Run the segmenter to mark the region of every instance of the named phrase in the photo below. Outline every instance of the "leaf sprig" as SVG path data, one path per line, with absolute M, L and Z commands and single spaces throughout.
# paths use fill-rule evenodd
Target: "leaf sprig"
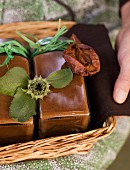
M 2 77 L 0 79 L 0 94 L 8 95 L 14 97 L 10 106 L 9 116 L 14 119 L 21 122 L 27 121 L 30 117 L 36 114 L 36 101 L 37 99 L 41 99 L 49 93 L 50 93 L 50 86 L 54 87 L 55 88 L 63 88 L 67 86 L 72 80 L 73 78 L 73 74 L 70 68 L 63 69 L 52 73 L 46 78 L 39 77 L 35 77 L 33 80 L 29 80 L 28 74 L 26 72 L 23 68 L 19 67 L 15 67 L 6 72 L 6 74 Z
M 23 34 L 25 34 L 25 33 L 22 34 L 22 32 L 21 34 L 18 30 L 17 33 L 21 38 L 22 38 L 29 43 L 30 48 L 33 48 L 34 50 L 32 54 L 32 57 L 37 56 L 35 55 L 41 54 L 47 52 L 60 50 L 58 51 L 64 51 L 67 47 L 69 44 L 73 42 L 73 40 L 68 40 L 70 39 L 65 40 L 61 40 L 59 39 L 63 34 L 67 32 L 67 30 L 66 26 L 64 26 L 60 29 L 58 29 L 58 31 L 49 41 L 47 36 L 47 38 L 43 38 L 41 41 L 41 44 L 38 40 L 37 42 L 37 37 L 33 35 L 29 34 L 26 33 L 27 34 L 26 35 L 32 38 L 33 37 L 36 42 L 34 42 L 25 36 Z M 47 41 L 47 44 L 45 45 L 41 45 L 42 42 L 46 43 Z
M 22 56 L 26 58 L 28 58 L 27 54 L 28 56 L 28 50 L 27 52 L 26 48 L 24 48 L 21 44 L 14 40 L 9 40 L 11 41 L 5 42 L 0 44 L 0 53 L 5 53 L 7 54 L 6 58 L 2 64 L 0 66 L 1 67 L 5 65 L 8 65 L 9 61 L 13 59 L 14 57 L 13 55 L 14 53 Z

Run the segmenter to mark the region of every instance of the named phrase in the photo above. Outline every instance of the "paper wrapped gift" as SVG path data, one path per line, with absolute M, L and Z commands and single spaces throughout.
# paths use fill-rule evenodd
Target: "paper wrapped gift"
M 40 114 L 39 121 L 39 134 L 40 138 L 53 136 L 62 135 L 73 133 L 82 132 L 86 131 L 89 122 L 90 116 L 87 99 L 86 93 L 86 89 L 83 77 L 78 75 L 74 75 L 72 82 L 67 86 L 64 88 L 60 89 L 56 89 L 52 88 L 50 94 L 49 94 L 41 100 L 39 102 L 39 110 Z M 46 77 L 51 73 L 60 69 L 65 66 L 65 61 L 63 57 L 63 52 L 58 51 L 56 52 L 50 52 L 43 54 L 37 55 L 39 56 L 34 57 L 34 67 L 36 76 L 39 76 Z
M 4 95 L 0 95 L 0 145 L 9 144 L 18 142 L 22 142 L 31 140 L 33 136 L 34 125 L 33 122 L 33 118 L 30 118 L 27 122 L 21 123 L 14 120 L 9 117 L 8 112 L 9 114 L 9 109 L 11 102 L 13 98 L 9 96 Z M 27 72 L 29 75 L 29 66 L 28 61 L 27 59 L 20 56 L 14 55 L 14 59 L 9 62 L 8 67 L 6 66 L 0 67 L 0 77 L 4 75 L 8 70 L 8 69 L 16 66 L 23 67 Z M 0 64 L 2 64 L 6 57 L 6 54 L 1 54 L 0 57 Z

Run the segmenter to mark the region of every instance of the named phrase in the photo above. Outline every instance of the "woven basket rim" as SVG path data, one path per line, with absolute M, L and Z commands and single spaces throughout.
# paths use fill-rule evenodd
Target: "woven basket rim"
M 18 143 L 10 145 L 4 146 L 0 146 L 0 164 L 7 164 L 26 160 L 37 159 L 47 159 L 70 155 L 73 154 L 85 154 L 89 152 L 92 147 L 98 140 L 103 138 L 106 137 L 112 133 L 115 127 L 116 121 L 115 122 L 115 117 L 109 117 L 106 121 L 104 127 L 86 132 L 54 137 L 27 142 L 23 143 Z M 0 25 L 0 37 L 3 38 L 13 38 L 17 40 L 19 40 L 19 38 L 15 32 L 16 30 L 25 31 L 34 34 L 38 36 L 38 38 L 41 38 L 48 36 L 48 31 L 50 36 L 55 34 L 57 28 L 58 22 L 54 21 L 53 22 L 45 21 L 37 21 L 33 22 L 20 22 L 8 24 Z M 62 21 L 62 25 L 66 25 L 68 29 L 73 26 L 75 22 Z
M 60 136 L 47 138 L 38 140 L 21 143 L 18 143 L 0 147 L 0 164 L 6 164 L 15 163 L 21 161 L 37 159 L 50 159 L 59 157 L 64 156 L 66 156 L 74 154 L 87 154 L 95 143 L 99 140 L 104 138 L 110 135 L 113 131 L 115 127 L 116 122 L 116 118 L 114 116 L 108 118 L 105 123 L 107 125 L 102 128 L 97 129 L 82 133 L 78 133 L 74 134 Z

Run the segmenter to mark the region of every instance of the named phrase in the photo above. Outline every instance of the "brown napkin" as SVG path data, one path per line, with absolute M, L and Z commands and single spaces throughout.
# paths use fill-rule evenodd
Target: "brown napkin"
M 93 76 L 84 78 L 86 79 L 88 93 L 89 103 L 90 103 L 91 119 L 90 128 L 92 129 L 100 127 L 106 119 L 110 116 L 119 115 L 117 116 L 126 115 L 130 116 L 130 97 L 129 95 L 127 101 L 123 104 L 120 105 L 114 102 L 112 95 L 115 81 L 118 75 L 119 71 L 119 66 L 117 61 L 117 57 L 112 47 L 108 36 L 108 32 L 104 25 L 92 25 L 78 24 L 74 26 L 67 32 L 66 37 L 70 37 L 72 33 L 76 34 L 80 41 L 85 44 L 92 46 L 95 50 L 99 56 L 101 64 L 101 69 L 99 73 Z

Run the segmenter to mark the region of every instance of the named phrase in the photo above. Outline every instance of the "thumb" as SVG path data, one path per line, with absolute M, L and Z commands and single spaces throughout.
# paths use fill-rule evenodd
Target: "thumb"
M 126 99 L 128 95 L 130 87 L 130 66 L 126 67 L 127 66 L 122 66 L 120 72 L 120 73 L 116 81 L 114 88 L 113 97 L 116 102 L 120 104 L 124 102 Z

